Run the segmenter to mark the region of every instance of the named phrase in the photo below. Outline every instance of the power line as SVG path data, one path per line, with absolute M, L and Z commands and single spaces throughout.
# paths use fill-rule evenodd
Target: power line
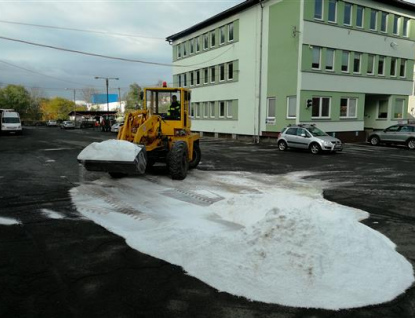
M 90 33 L 100 34 L 114 36 L 119 36 L 133 38 L 142 38 L 156 40 L 161 40 L 165 41 L 165 39 L 163 38 L 146 36 L 138 35 L 134 35 L 128 34 L 103 31 L 90 30 L 73 28 L 45 25 L 28 23 L 18 22 L 12 21 L 0 20 L 0 23 L 28 26 L 43 28 L 54 29 L 59 30 L 72 31 Z
M 79 54 L 89 56 L 102 58 L 121 61 L 146 64 L 159 66 L 178 67 L 189 67 L 201 65 L 205 64 L 219 57 L 229 51 L 233 46 L 230 46 L 228 49 L 217 56 L 209 60 L 205 61 L 201 63 L 185 65 L 164 63 L 144 61 L 142 60 L 130 59 L 99 54 L 86 52 L 77 50 L 62 48 L 33 42 L 17 39 L 0 36 L 0 39 L 21 43 L 34 46 L 43 47 L 56 50 L 61 51 Z

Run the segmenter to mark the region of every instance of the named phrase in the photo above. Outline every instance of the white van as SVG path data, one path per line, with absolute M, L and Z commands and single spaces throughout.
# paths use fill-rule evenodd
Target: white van
M 1 129 L 1 133 L 12 133 L 21 134 L 22 132 L 22 126 L 19 113 L 14 111 L 10 111 L 4 110 L 3 112 L 2 110 L 0 117 Z

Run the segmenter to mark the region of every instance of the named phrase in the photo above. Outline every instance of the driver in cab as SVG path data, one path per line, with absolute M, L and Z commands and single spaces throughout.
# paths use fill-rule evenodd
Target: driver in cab
M 167 118 L 175 120 L 180 119 L 180 104 L 177 100 L 177 96 L 173 94 L 172 98 L 172 102 L 167 112 Z

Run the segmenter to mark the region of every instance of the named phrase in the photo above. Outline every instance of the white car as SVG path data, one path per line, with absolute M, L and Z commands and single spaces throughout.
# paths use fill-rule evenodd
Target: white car
M 74 122 L 70 121 L 63 121 L 60 126 L 62 130 L 63 129 L 74 129 L 75 127 L 75 126 Z
M 57 121 L 55 120 L 48 120 L 46 124 L 48 127 L 56 126 L 55 127 L 57 126 Z
M 120 128 L 122 127 L 124 123 L 122 122 L 118 123 L 116 123 L 111 126 L 111 132 L 113 132 L 118 133 Z

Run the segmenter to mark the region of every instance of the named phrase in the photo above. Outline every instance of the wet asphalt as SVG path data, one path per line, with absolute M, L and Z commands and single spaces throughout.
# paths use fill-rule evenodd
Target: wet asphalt
M 294 308 L 251 301 L 220 292 L 185 273 L 181 268 L 131 249 L 124 240 L 80 215 L 71 202 L 69 190 L 84 182 L 89 182 L 102 177 L 99 173 L 86 173 L 76 160 L 78 153 L 91 142 L 115 138 L 115 134 L 91 130 L 65 130 L 49 127 L 25 127 L 23 136 L 0 136 L 0 217 L 16 218 L 21 224 L 8 226 L 0 225 L 0 317 L 200 317 L 259 318 L 324 317 L 415 317 L 415 291 L 414 287 L 390 303 L 348 310 L 334 311 Z M 368 211 L 372 216 L 363 223 L 389 237 L 397 246 L 397 250 L 415 266 L 415 152 L 402 147 L 374 147 L 364 144 L 346 144 L 343 152 L 338 154 L 312 155 L 303 151 L 279 151 L 274 143 L 253 144 L 251 140 L 237 141 L 223 139 L 203 138 L 201 142 L 202 160 L 198 169 L 208 171 L 247 171 L 274 174 L 304 171 L 314 172 L 309 178 L 323 180 L 330 185 L 323 193 L 326 198 L 338 203 Z M 159 166 L 152 173 L 168 176 L 164 168 Z M 47 215 L 49 211 L 59 213 L 63 218 L 54 219 Z

